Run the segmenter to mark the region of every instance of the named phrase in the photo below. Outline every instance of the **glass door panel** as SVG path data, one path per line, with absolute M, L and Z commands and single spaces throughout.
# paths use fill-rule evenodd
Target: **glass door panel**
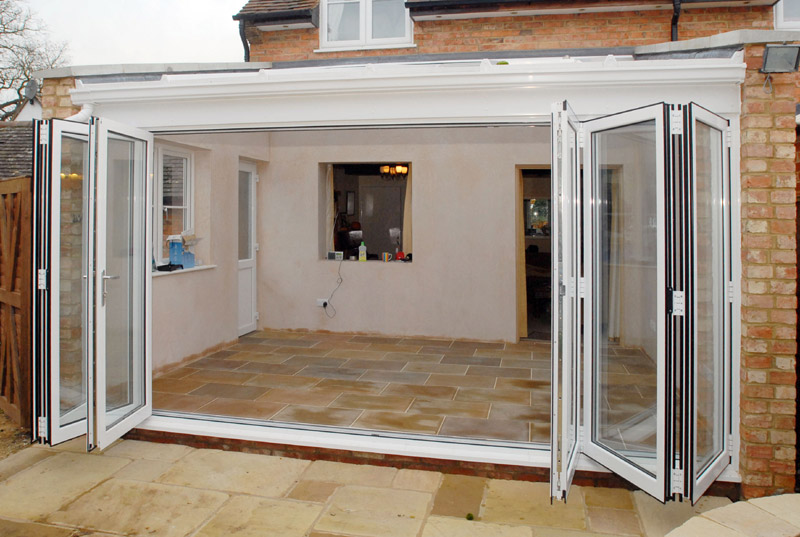
M 589 235 L 591 266 L 591 365 L 586 367 L 585 421 L 589 428 L 585 453 L 662 501 L 665 496 L 666 471 L 665 338 L 665 240 L 664 236 L 665 132 L 665 105 L 655 105 L 584 123 L 588 148 L 585 169 L 589 171 L 586 188 L 592 193 L 593 210 Z
M 726 249 L 728 230 L 726 211 L 727 204 L 726 187 L 728 183 L 728 154 L 725 144 L 726 120 L 693 104 L 687 107 L 687 124 L 689 128 L 689 162 L 692 171 L 691 198 L 693 231 L 691 235 L 694 264 L 689 298 L 692 302 L 689 350 L 692 358 L 685 368 L 687 376 L 685 383 L 693 388 L 686 391 L 684 407 L 691 440 L 688 444 L 689 453 L 686 458 L 687 477 L 693 484 L 691 497 L 695 502 L 718 476 L 729 462 L 727 443 L 729 420 L 726 403 L 729 398 L 730 375 L 726 359 L 729 346 L 726 328 L 730 310 L 726 289 L 730 280 Z
M 255 184 L 256 170 L 254 165 L 246 163 L 240 163 L 238 179 L 238 332 L 240 336 L 253 331 L 257 328 L 257 301 L 255 235 Z
M 580 269 L 581 224 L 582 220 L 579 181 L 579 122 L 567 103 L 555 103 L 552 114 L 551 174 L 552 208 L 552 279 L 553 283 L 552 306 L 553 311 L 551 389 L 551 498 L 566 499 L 580 453 L 580 368 L 581 348 L 580 295 L 579 291 Z
M 49 234 L 49 251 L 40 256 L 37 269 L 47 271 L 49 279 L 48 299 L 40 303 L 49 305 L 49 343 L 40 360 L 42 371 L 48 371 L 49 400 L 42 405 L 42 413 L 48 418 L 47 431 L 38 431 L 52 446 L 86 433 L 87 414 L 86 359 L 89 353 L 91 317 L 86 298 L 89 286 L 87 277 L 91 242 L 87 223 L 90 219 L 89 210 L 89 130 L 87 125 L 58 120 L 38 124 L 40 136 L 45 136 L 49 125 L 49 153 L 45 159 L 37 161 L 37 165 L 47 167 L 36 175 L 49 184 L 49 195 L 45 194 L 47 185 L 40 185 L 42 194 L 47 197 L 51 227 Z M 45 214 L 37 214 L 38 218 L 47 220 Z
M 94 369 L 96 411 L 95 422 L 90 428 L 91 444 L 104 448 L 152 413 L 149 355 L 149 319 L 145 307 L 150 295 L 150 255 L 149 224 L 150 170 L 152 137 L 147 133 L 95 118 L 97 153 L 97 222 L 96 289 L 97 347 Z

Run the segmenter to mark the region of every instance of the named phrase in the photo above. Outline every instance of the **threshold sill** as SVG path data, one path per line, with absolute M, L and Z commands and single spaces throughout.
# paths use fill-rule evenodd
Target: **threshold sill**
M 202 271 L 216 268 L 218 265 L 202 265 L 187 269 L 183 269 L 170 272 L 152 271 L 152 277 L 154 278 L 188 273 Z

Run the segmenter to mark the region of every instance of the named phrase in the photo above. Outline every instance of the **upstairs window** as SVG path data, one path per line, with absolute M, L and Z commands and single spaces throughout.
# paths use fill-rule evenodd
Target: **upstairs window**
M 775 28 L 781 30 L 800 30 L 800 0 L 782 0 L 775 5 Z
M 404 0 L 322 0 L 321 48 L 366 48 L 412 44 L 412 25 Z

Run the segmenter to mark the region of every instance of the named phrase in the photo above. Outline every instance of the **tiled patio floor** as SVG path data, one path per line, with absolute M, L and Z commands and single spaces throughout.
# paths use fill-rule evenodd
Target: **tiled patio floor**
M 548 443 L 550 430 L 550 342 L 528 340 L 512 344 L 456 340 L 382 337 L 283 331 L 260 331 L 241 338 L 237 344 L 160 375 L 153 383 L 155 409 L 262 419 L 274 421 L 484 439 Z M 621 421 L 648 405 L 642 359 L 622 353 L 611 372 L 612 383 L 620 388 L 609 393 L 624 398 L 627 405 L 610 402 Z
M 636 536 L 661 537 L 697 513 L 730 503 L 727 499 L 705 498 L 694 508 L 687 503 L 662 505 L 642 493 L 616 489 L 573 487 L 567 504 L 549 502 L 549 484 L 490 479 L 421 471 L 323 461 L 314 461 L 123 440 L 102 452 L 85 453 L 84 437 L 54 448 L 34 446 L 0 461 L 0 535 L 7 537 L 108 537 L 112 536 L 207 537 L 566 537 Z

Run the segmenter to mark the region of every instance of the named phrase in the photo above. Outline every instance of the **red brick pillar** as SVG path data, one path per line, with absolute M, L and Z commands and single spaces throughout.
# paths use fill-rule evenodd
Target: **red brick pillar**
M 741 394 L 740 410 L 742 494 L 747 498 L 794 491 L 796 441 L 795 434 L 796 285 L 795 186 L 795 101 L 797 73 L 772 75 L 772 93 L 764 89 L 765 75 L 757 71 L 762 65 L 764 45 L 748 45 L 745 49 L 747 71 L 742 93 L 741 141 L 742 285 Z

